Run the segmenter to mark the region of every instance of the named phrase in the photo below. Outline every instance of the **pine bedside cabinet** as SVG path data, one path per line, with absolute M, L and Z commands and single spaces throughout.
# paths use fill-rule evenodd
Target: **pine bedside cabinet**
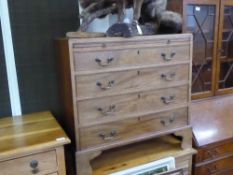
M 41 112 L 39 113 L 30 114 L 14 118 L 11 117 L 0 119 L 0 175 L 34 175 L 32 174 L 41 175 L 66 175 L 64 153 L 64 145 L 70 143 L 70 139 L 66 135 L 62 128 L 59 125 L 50 112 Z

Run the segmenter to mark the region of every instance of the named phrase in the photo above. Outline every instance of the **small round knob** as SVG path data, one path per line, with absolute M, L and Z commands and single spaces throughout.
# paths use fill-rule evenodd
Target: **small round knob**
M 38 163 L 39 164 L 37 160 L 32 160 L 30 163 L 30 167 L 34 169 L 36 169 L 38 167 Z

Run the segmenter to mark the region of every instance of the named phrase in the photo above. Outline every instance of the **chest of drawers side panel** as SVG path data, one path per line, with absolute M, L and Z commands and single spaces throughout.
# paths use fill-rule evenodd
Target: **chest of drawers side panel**
M 191 124 L 191 118 L 190 120 L 191 113 L 191 109 L 190 111 L 191 107 L 191 100 L 192 88 L 191 90 L 192 86 L 192 65 L 193 49 L 193 35 L 190 35 L 190 41 L 188 42 L 190 42 L 189 46 L 190 44 L 189 50 L 190 48 L 189 57 L 190 61 L 189 66 L 190 64 L 189 71 L 189 97 L 188 95 L 189 100 L 187 101 L 189 101 L 188 108 L 188 123 Z
M 76 123 L 74 114 L 73 99 L 73 94 L 72 85 L 71 78 L 72 80 L 71 68 L 70 64 L 71 58 L 70 52 L 69 43 L 68 39 L 57 39 L 55 43 L 57 54 L 58 61 L 59 87 L 59 91 L 61 99 L 62 119 L 62 121 L 66 130 L 73 141 L 76 140 L 76 143 L 73 142 L 72 144 L 76 144 L 78 147 L 78 136 L 76 128 L 75 130 Z

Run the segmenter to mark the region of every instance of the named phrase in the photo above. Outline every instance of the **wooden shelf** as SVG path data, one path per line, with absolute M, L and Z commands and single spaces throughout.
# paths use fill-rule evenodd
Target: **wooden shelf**
M 176 158 L 184 156 L 189 156 L 197 152 L 192 148 L 184 150 L 181 147 L 181 143 L 178 139 L 173 136 L 168 135 L 170 136 L 166 136 L 135 144 L 122 147 L 103 152 L 104 153 L 94 160 L 91 163 L 93 170 L 93 175 L 106 175 L 110 173 L 134 167 L 140 165 L 144 164 L 171 156 Z

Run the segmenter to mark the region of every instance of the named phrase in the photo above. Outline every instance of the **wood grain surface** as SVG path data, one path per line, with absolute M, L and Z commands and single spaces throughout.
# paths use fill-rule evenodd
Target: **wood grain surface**
M 0 122 L 0 161 L 6 158 L 30 152 L 34 152 L 55 147 L 63 146 L 65 144 L 70 143 L 70 141 L 63 130 L 59 125 L 50 112 L 41 112 L 39 113 L 29 114 L 21 117 L 11 118 L 12 117 L 1 119 Z
M 146 114 L 153 113 L 163 110 L 174 108 L 183 105 L 183 106 L 188 105 L 188 86 L 180 86 L 182 87 L 170 88 L 166 88 L 158 90 L 152 91 L 147 91 L 136 93 L 124 95 L 102 98 L 98 98 L 91 100 L 86 100 L 77 102 L 80 126 L 85 126 L 89 125 L 93 123 L 99 123 L 104 120 L 108 117 L 118 119 L 127 118 L 141 115 L 142 116 Z
M 81 148 L 84 149 L 90 147 L 100 146 L 100 145 L 122 141 L 127 141 L 127 139 L 134 138 L 141 136 L 146 138 L 146 134 L 152 134 L 156 132 L 160 132 L 167 131 L 177 128 L 179 128 L 187 126 L 188 120 L 187 109 L 184 108 L 179 110 L 168 112 L 156 114 L 152 114 L 147 116 L 136 117 L 131 119 L 127 119 L 120 121 L 109 123 L 82 128 L 80 130 L 81 137 L 80 138 Z M 111 135 L 113 131 L 116 134 Z M 103 136 L 100 135 L 103 134 Z
M 135 45 L 139 48 L 133 49 L 125 49 L 119 42 L 118 50 L 111 49 L 111 47 L 107 48 L 112 50 L 108 51 L 103 50 L 99 51 L 92 50 L 87 52 L 80 51 L 74 52 L 74 70 L 79 72 L 80 71 L 85 71 L 89 72 L 89 70 L 97 71 L 113 69 L 118 69 L 126 67 L 128 68 L 132 68 L 136 66 L 147 65 L 167 64 L 183 62 L 189 60 L 189 47 L 188 43 L 183 43 L 183 45 L 169 45 L 169 44 L 158 47 L 152 45 L 151 48 L 142 48 L 147 46 L 145 44 L 141 45 Z M 96 61 L 98 58 L 99 62 Z M 107 61 L 110 59 L 112 61 Z
M 130 168 L 157 160 L 170 156 L 175 157 L 176 161 L 176 168 L 178 169 L 184 167 L 189 167 L 188 170 L 189 172 L 192 168 L 189 166 L 190 160 L 191 162 L 192 154 L 196 154 L 196 151 L 192 149 L 182 150 L 180 146 L 180 141 L 171 136 L 166 136 L 162 137 L 143 142 L 132 145 L 125 146 L 120 148 L 116 148 L 105 152 L 97 158 L 92 161 L 93 175 L 106 175 L 118 171 Z
M 99 97 L 110 96 L 118 94 L 145 90 L 156 89 L 171 87 L 175 85 L 181 85 L 188 84 L 190 78 L 186 75 L 189 73 L 189 65 L 187 64 L 176 65 L 162 67 L 148 68 L 143 68 L 145 69 L 140 68 L 135 70 L 130 70 L 122 71 L 118 72 L 104 73 L 89 75 L 79 75 L 75 76 L 76 83 L 77 97 L 78 100 L 94 98 Z
M 27 156 L 14 159 L 5 161 L 4 162 L 0 162 L 0 168 L 1 170 L 0 174 L 3 175 L 17 175 L 15 174 L 22 175 L 26 175 L 37 174 L 44 175 L 52 173 L 57 171 L 58 164 L 57 163 L 56 152 L 54 151 L 50 151 L 48 152 L 44 152 L 39 154 L 35 154 Z M 36 171 L 38 173 L 33 173 L 33 169 L 31 168 L 30 163 L 33 161 L 37 161 L 38 163 L 38 167 Z

